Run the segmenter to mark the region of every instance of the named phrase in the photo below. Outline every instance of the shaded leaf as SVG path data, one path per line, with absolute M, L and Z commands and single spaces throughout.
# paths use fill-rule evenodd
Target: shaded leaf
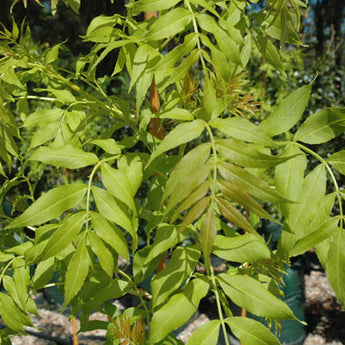
M 204 164 L 209 157 L 210 153 L 210 144 L 208 143 L 206 144 L 202 144 L 193 149 L 186 154 L 173 169 L 166 184 L 164 193 L 162 199 L 164 200 L 173 193 L 173 192 L 180 183 L 182 179 L 184 179 L 186 175 L 188 175 L 196 168 Z
M 200 239 L 202 251 L 205 258 L 209 258 L 213 249 L 217 234 L 217 223 L 216 216 L 214 210 L 213 203 L 211 203 L 206 214 L 205 215 L 202 220 L 201 226 L 201 230 Z
M 260 204 L 254 199 L 250 197 L 247 193 L 237 186 L 233 184 L 226 181 L 218 181 L 218 185 L 222 193 L 232 201 L 237 203 L 242 206 L 246 209 L 251 211 L 261 217 L 277 222 L 268 212 L 264 210 Z
M 195 204 L 183 219 L 183 221 L 179 227 L 179 232 L 182 233 L 188 225 L 192 224 L 195 220 L 199 219 L 206 209 L 210 202 L 211 198 L 210 196 L 209 196 L 202 199 L 195 203 Z
M 244 167 L 261 168 L 267 168 L 278 165 L 294 157 L 292 156 L 276 156 L 270 155 L 263 153 L 256 149 L 256 145 L 247 144 L 235 139 L 224 139 L 222 140 L 218 140 L 216 143 L 217 150 L 225 157 L 233 163 Z
M 238 226 L 239 228 L 249 232 L 260 238 L 261 238 L 256 231 L 241 213 L 225 199 L 218 197 L 216 199 L 217 204 L 222 215 L 227 219 L 234 225 Z
M 278 202 L 292 202 L 285 198 L 268 184 L 268 183 L 262 180 L 257 176 L 252 174 L 248 171 L 242 168 L 229 163 L 221 162 L 219 165 L 219 170 L 222 176 L 228 181 L 234 184 L 245 191 L 249 194 L 259 199 L 267 201 Z

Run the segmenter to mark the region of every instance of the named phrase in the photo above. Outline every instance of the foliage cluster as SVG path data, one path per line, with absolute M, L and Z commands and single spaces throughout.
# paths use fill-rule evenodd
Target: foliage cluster
M 254 10 L 255 1 L 233 0 L 140 0 L 129 2 L 127 15 L 98 16 L 92 20 L 83 39 L 93 45 L 90 53 L 79 58 L 73 71 L 61 68 L 59 57 L 61 43 L 42 52 L 32 49 L 29 29 L 13 22 L 12 30 L 4 28 L 0 35 L 0 146 L 1 202 L 15 187 L 25 186 L 27 194 L 12 202 L 11 217 L 3 211 L 0 244 L 0 277 L 4 290 L 0 294 L 0 315 L 9 328 L 1 331 L 1 341 L 6 344 L 8 336 L 24 330 L 31 322 L 29 315 L 38 313 L 30 293 L 48 285 L 57 271 L 65 308 L 70 305 L 71 315 L 81 314 L 81 331 L 102 327 L 108 330 L 108 344 L 118 344 L 122 341 L 134 344 L 179 344 L 172 333 L 187 321 L 197 309 L 201 300 L 211 291 L 215 296 L 219 317 L 198 328 L 187 344 L 216 344 L 221 330 L 226 335 L 227 326 L 245 344 L 279 344 L 278 338 L 260 322 L 234 314 L 229 305 L 234 304 L 273 324 L 285 319 L 296 319 L 289 307 L 280 299 L 282 275 L 290 259 L 315 247 L 338 299 L 344 306 L 345 262 L 345 239 L 342 202 L 345 194 L 339 187 L 333 169 L 345 175 L 344 150 L 322 157 L 309 147 L 328 142 L 345 132 L 345 108 L 326 107 L 304 118 L 314 81 L 293 91 L 268 108 L 264 119 L 255 97 L 246 91 L 246 69 L 251 58 L 258 54 L 285 79 L 287 75 L 277 44 L 302 45 L 298 35 L 300 8 L 308 5 L 300 0 L 268 1 L 260 11 Z M 96 69 L 103 59 L 114 50 L 119 53 L 112 76 L 126 72 L 129 76 L 129 91 L 134 93 L 136 102 L 106 92 L 107 79 L 97 79 Z M 256 229 L 262 218 L 282 225 L 283 231 L 277 249 L 273 251 Z M 37 180 L 53 168 L 63 176 L 45 193 L 36 193 Z M 136 296 L 141 304 L 122 313 L 108 301 L 130 294 Z M 110 323 L 89 322 L 88 315 L 96 309 L 107 315 Z M 226 262 L 227 270 L 216 276 L 211 259 L 215 255 Z M 79 0 L 63 0 L 78 12 Z M 128 267 L 118 267 L 119 255 L 127 260 Z M 328 194 L 326 174 L 330 176 L 333 191 Z M 311 170 L 307 169 L 311 157 L 319 163 Z M 27 237 L 23 229 L 34 231 L 34 238 Z M 150 287 L 146 292 L 142 286 L 147 280 Z M 340 212 L 331 215 L 335 205 Z M 146 335 L 143 322 L 149 327 Z

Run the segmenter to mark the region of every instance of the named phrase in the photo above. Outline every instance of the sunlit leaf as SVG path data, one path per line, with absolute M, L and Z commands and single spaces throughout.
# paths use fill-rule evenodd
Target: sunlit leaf
M 154 276 L 151 283 L 152 291 L 152 300 L 153 306 L 158 306 L 168 298 L 168 296 L 178 289 L 184 281 L 195 268 L 201 255 L 200 249 L 195 246 L 190 247 L 179 247 L 175 249 L 171 258 L 166 268 L 158 273 Z
M 88 251 L 86 245 L 85 236 L 79 244 L 77 249 L 70 261 L 67 268 L 64 287 L 64 308 L 80 290 L 86 278 L 89 271 L 90 259 Z
M 216 240 L 214 244 L 214 248 L 213 253 L 218 256 L 228 261 L 241 262 L 253 262 L 262 260 L 269 259 L 271 255 L 270 251 L 264 242 L 257 237 L 252 234 L 245 234 L 232 237 L 226 237 L 221 235 L 217 235 Z
M 222 132 L 237 139 L 252 143 L 259 144 L 267 146 L 274 146 L 274 142 L 270 138 L 265 132 L 261 130 L 255 125 L 246 119 L 230 117 L 229 118 L 223 119 L 217 118 L 210 121 L 209 124 L 214 128 L 216 128 Z
M 257 321 L 247 317 L 229 317 L 224 321 L 229 325 L 231 330 L 238 339 L 240 339 L 243 345 L 280 345 L 279 340 L 261 323 Z
M 217 276 L 217 279 L 227 296 L 235 303 L 241 307 L 256 315 L 274 319 L 296 319 L 289 307 L 281 300 L 266 289 L 263 284 L 255 279 L 248 276 L 236 275 L 232 275 L 227 273 L 223 273 Z
M 126 240 L 120 229 L 119 229 L 113 224 L 108 221 L 100 214 L 95 212 L 91 212 L 91 223 L 97 235 L 106 243 L 113 248 L 116 252 L 120 254 L 127 260 L 129 254 Z
M 62 224 L 53 234 L 49 239 L 43 251 L 42 256 L 42 260 L 45 260 L 52 256 L 53 256 L 62 251 L 75 239 L 80 232 L 84 223 L 86 220 L 86 211 L 80 212 L 73 215 L 68 218 Z
M 98 157 L 94 153 L 86 152 L 72 145 L 68 144 L 63 146 L 55 147 L 40 147 L 30 156 L 30 160 L 34 160 L 53 165 L 57 167 L 63 167 L 71 169 L 76 169 L 95 164 L 98 162 Z
M 341 151 L 339 151 L 333 154 L 327 158 L 327 162 L 331 164 L 334 168 L 342 174 L 345 175 L 345 151 L 343 150 Z
M 7 226 L 8 229 L 21 227 L 29 225 L 36 225 L 44 223 L 52 219 L 57 218 L 64 212 L 78 204 L 83 198 L 86 193 L 87 185 L 80 183 L 71 184 L 55 188 L 44 194 L 25 210 L 24 213 Z
M 338 228 L 331 241 L 330 242 L 326 267 L 326 273 L 329 281 L 339 301 L 344 308 L 345 306 L 345 292 L 344 288 L 345 284 L 345 253 L 344 249 L 345 245 L 345 236 L 344 229 Z
M 191 21 L 192 19 L 192 13 L 184 8 L 180 7 L 169 11 L 154 22 L 150 29 L 148 33 L 145 34 L 144 38 L 147 40 L 158 40 L 169 37 L 182 32 Z
M 171 332 L 184 324 L 194 313 L 197 309 L 200 301 L 207 293 L 209 289 L 209 284 L 202 279 L 198 278 L 189 282 L 182 291 L 172 296 L 170 300 L 165 304 L 156 312 L 153 315 L 150 325 L 149 335 L 151 345 L 161 340 Z M 180 313 L 182 309 L 184 313 Z
M 260 123 L 258 127 L 267 133 L 272 136 L 285 132 L 292 128 L 300 119 L 308 103 L 311 91 L 312 83 L 302 87 L 290 93 L 287 97 L 282 100 L 276 108 L 265 120 Z
M 339 135 L 345 131 L 345 108 L 325 108 L 315 113 L 309 117 L 307 119 L 298 129 L 294 136 L 294 140 L 303 142 L 309 144 L 320 144 L 328 141 Z
M 221 326 L 220 320 L 211 320 L 197 328 L 196 330 L 187 341 L 187 345 L 216 345 L 218 340 L 219 332 L 220 324 Z

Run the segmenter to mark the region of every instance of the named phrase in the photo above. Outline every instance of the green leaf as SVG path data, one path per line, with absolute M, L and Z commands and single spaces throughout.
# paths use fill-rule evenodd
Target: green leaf
M 184 8 L 180 7 L 169 11 L 158 19 L 153 24 L 150 28 L 149 32 L 145 34 L 144 38 L 148 41 L 154 41 L 173 36 L 185 30 L 187 26 L 192 20 L 192 13 Z
M 305 233 L 306 225 L 312 220 L 313 216 L 317 211 L 320 204 L 325 194 L 326 190 L 326 174 L 324 166 L 320 164 L 310 173 L 306 177 L 298 199 L 298 203 L 291 206 L 290 212 L 288 220 L 288 224 L 293 231 L 299 234 Z
M 203 218 L 202 220 L 201 227 L 200 241 L 203 254 L 205 258 L 209 258 L 213 249 L 213 246 L 215 242 L 217 234 L 217 223 L 216 216 L 214 210 L 213 203 L 211 203 L 206 214 Z
M 333 238 L 330 244 L 327 261 L 326 267 L 326 273 L 329 281 L 339 301 L 344 308 L 345 306 L 345 292 L 344 288 L 345 284 L 345 254 L 344 250 L 345 244 L 345 234 L 344 229 L 338 228 L 335 234 L 333 234 Z
M 294 139 L 296 141 L 300 141 L 309 144 L 318 144 L 326 142 L 332 139 L 345 131 L 345 108 L 325 108 L 320 111 L 308 117 L 306 121 L 301 125 L 295 134 Z
M 25 210 L 23 214 L 16 219 L 6 227 L 8 229 L 17 228 L 29 225 L 31 226 L 41 224 L 58 217 L 65 211 L 70 209 L 80 203 L 86 193 L 87 185 L 80 183 L 71 184 L 55 188 L 44 194 Z
M 219 152 L 233 163 L 244 167 L 263 168 L 267 168 L 278 165 L 294 157 L 292 156 L 274 156 L 263 153 L 256 149 L 256 145 L 247 144 L 242 141 L 234 139 L 223 139 L 216 141 L 216 147 Z
M 179 232 L 182 233 L 185 229 L 185 228 L 191 224 L 196 220 L 199 219 L 206 209 L 210 202 L 211 198 L 212 197 L 208 196 L 204 198 L 195 203 L 193 207 L 189 211 L 186 216 L 184 216 L 183 220 L 180 226 L 179 227 Z M 207 239 L 204 240 L 207 241 Z
M 171 332 L 184 324 L 194 313 L 197 309 L 200 301 L 207 293 L 209 289 L 209 283 L 199 277 L 189 282 L 185 287 L 182 292 L 173 295 L 169 301 L 161 307 L 158 311 L 154 313 L 150 324 L 149 339 L 149 344 L 154 344 L 161 340 Z
M 42 253 L 41 260 L 45 260 L 63 251 L 77 236 L 80 232 L 86 220 L 86 212 L 82 211 L 71 216 L 64 220 L 64 221 L 49 239 Z
M 94 186 L 92 188 L 92 193 L 95 199 L 96 205 L 99 212 L 107 219 L 115 223 L 126 230 L 131 236 L 135 236 L 135 232 L 128 214 L 127 213 L 124 205 L 123 205 L 118 201 L 107 191 L 98 187 Z
M 162 199 L 164 200 L 173 193 L 173 192 L 185 177 L 185 176 L 190 174 L 194 169 L 204 164 L 209 157 L 210 153 L 210 144 L 208 143 L 198 145 L 198 146 L 187 153 L 179 162 L 174 168 L 170 174 L 169 178 L 166 184 L 164 193 Z
M 279 341 L 263 324 L 255 320 L 251 319 L 247 317 L 228 317 L 225 321 L 230 327 L 234 335 L 239 339 L 243 345 L 280 345 Z
M 339 151 L 333 154 L 327 158 L 327 162 L 331 164 L 337 171 L 344 175 L 345 175 L 345 150 L 341 150 L 343 151 Z
M 285 132 L 292 128 L 301 118 L 309 100 L 312 84 L 311 82 L 310 84 L 302 87 L 294 91 L 281 101 L 277 108 L 263 121 L 259 124 L 258 128 L 264 131 L 272 136 Z
M 280 194 L 267 183 L 243 168 L 233 165 L 229 163 L 221 162 L 219 165 L 219 170 L 222 176 L 228 181 L 234 184 L 245 191 L 249 194 L 259 199 L 267 201 L 278 202 L 291 202 Z
M 230 35 L 221 27 L 213 17 L 207 14 L 203 13 L 196 16 L 198 23 L 202 29 L 213 34 L 216 39 L 217 43 L 219 47 L 230 61 L 231 62 L 239 66 L 243 66 L 242 65 L 241 57 L 239 49 L 237 45 Z
M 145 264 L 174 246 L 177 242 L 181 241 L 177 227 L 167 224 L 163 224 L 159 224 L 154 238 L 154 242 L 145 260 Z
M 232 261 L 241 263 L 246 262 L 253 262 L 268 259 L 271 257 L 271 253 L 267 246 L 265 245 L 264 241 L 255 236 L 251 234 L 245 234 L 232 237 L 226 237 L 218 234 L 215 241 L 213 253 L 218 256 L 228 261 Z
M 218 340 L 219 333 L 219 329 L 221 324 L 220 320 L 212 320 L 198 327 L 188 340 L 186 345 L 216 345 Z
M 64 167 L 70 169 L 76 169 L 96 164 L 98 161 L 98 157 L 93 153 L 85 152 L 78 148 L 69 144 L 64 146 L 54 147 L 40 147 L 31 155 L 30 160 L 34 160 L 53 165 L 57 167 Z
M 244 207 L 244 208 L 253 212 L 259 216 L 270 220 L 276 222 L 276 220 L 266 211 L 262 207 L 256 200 L 250 197 L 247 193 L 237 186 L 231 183 L 224 181 L 218 181 L 218 185 L 222 193 L 233 202 L 235 202 Z
M 180 65 L 173 70 L 170 74 L 170 78 L 160 86 L 160 90 L 161 89 L 165 90 L 168 86 L 172 84 L 177 83 L 184 79 L 186 75 L 191 68 L 198 60 L 202 52 L 201 50 L 195 49 L 182 61 Z
M 303 185 L 304 179 L 304 173 L 306 169 L 307 165 L 307 161 L 306 157 L 302 152 L 297 146 L 292 144 L 288 144 L 283 152 L 282 156 L 295 156 L 295 157 L 279 165 L 275 169 L 275 185 L 278 192 L 286 198 L 290 200 L 298 201 L 299 196 Z M 285 217 L 288 217 L 288 213 L 291 207 L 291 204 L 285 203 L 280 205 L 282 213 Z
M 256 38 L 256 44 L 258 49 L 265 59 L 275 68 L 286 78 L 287 77 L 285 72 L 284 67 L 280 59 L 279 53 L 275 47 L 272 43 L 263 32 L 260 31 L 257 35 Z
M 168 0 L 170 1 L 162 0 L 140 0 L 142 1 L 131 3 L 129 4 L 129 8 L 134 11 L 137 12 L 158 11 L 169 9 L 173 7 L 181 1 L 182 0 Z
M 211 184 L 211 181 L 205 181 L 197 188 L 181 203 L 180 204 L 172 217 L 170 222 L 173 223 L 179 216 L 182 212 L 188 209 L 194 204 L 204 197 L 208 192 Z
M 91 141 L 90 143 L 94 144 L 102 148 L 105 152 L 110 154 L 113 155 L 120 154 L 121 152 L 121 146 L 117 144 L 115 140 L 111 138 L 107 139 L 96 139 Z
M 289 257 L 294 257 L 305 253 L 319 243 L 320 243 L 330 236 L 337 230 L 339 221 L 339 217 L 331 217 L 320 225 L 316 227 L 314 231 L 310 231 L 305 237 L 298 239 L 289 252 Z
M 164 152 L 176 147 L 180 145 L 191 141 L 200 136 L 204 129 L 204 121 L 200 120 L 193 120 L 195 121 L 180 124 L 175 127 L 163 140 L 156 150 L 154 151 L 149 160 L 146 167 L 156 158 Z
M 237 118 L 231 117 L 232 118 L 220 119 L 221 118 L 212 119 L 209 123 L 212 127 L 219 130 L 225 134 L 235 138 L 241 140 L 248 142 L 262 145 L 267 146 L 274 146 L 274 142 L 270 138 L 263 130 L 259 130 L 257 126 L 246 119 L 241 118 Z
M 264 285 L 255 279 L 248 276 L 236 275 L 232 275 L 227 273 L 223 273 L 217 276 L 217 279 L 226 295 L 235 303 L 241 307 L 256 315 L 265 317 L 271 319 L 276 319 L 280 320 L 287 319 L 296 319 L 289 307 L 281 300 L 275 296 L 264 287 Z
M 64 309 L 72 299 L 80 290 L 84 283 L 89 271 L 90 259 L 86 244 L 86 235 L 80 242 L 76 251 L 72 257 L 68 265 L 65 278 L 64 291 L 64 303 L 63 307 Z
M 45 109 L 36 111 L 28 116 L 26 120 L 24 122 L 23 126 L 27 128 L 40 127 L 45 127 L 49 124 L 60 121 L 65 111 L 62 109 L 56 108 L 52 108 L 54 109 Z
M 199 248 L 195 246 L 190 247 L 177 247 L 174 251 L 170 260 L 166 268 L 161 271 L 154 276 L 151 283 L 152 291 L 152 302 L 154 307 L 158 306 L 162 303 L 174 292 L 180 287 L 183 282 L 194 270 L 197 264 L 201 254 Z
M 88 236 L 88 240 L 93 252 L 95 253 L 103 270 L 107 273 L 109 277 L 113 278 L 114 268 L 114 259 L 111 253 L 104 243 L 100 238 L 100 237 L 90 230 L 87 235 Z
M 167 72 L 171 72 L 171 70 L 179 60 L 183 58 L 192 51 L 195 47 L 198 41 L 198 35 L 194 33 L 190 33 L 184 38 L 184 42 L 173 49 L 161 58 L 161 60 L 157 63 L 155 67 L 157 71 L 162 71 L 165 77 Z M 156 82 L 158 85 L 161 81 L 157 78 Z
M 199 167 L 198 167 L 189 174 L 184 176 L 184 182 L 180 184 L 176 187 L 169 200 L 166 208 L 165 213 L 167 213 L 180 202 L 187 198 L 197 188 L 206 180 L 209 175 L 212 166 L 209 164 L 205 164 Z M 185 185 L 185 181 L 189 182 Z
M 128 249 L 126 240 L 120 229 L 119 229 L 113 224 L 108 221 L 101 214 L 94 212 L 90 212 L 91 219 L 91 223 L 93 228 L 98 236 L 106 243 L 110 246 L 127 260 L 129 256 Z
M 33 279 L 33 285 L 36 290 L 37 290 L 44 287 L 52 278 L 54 273 L 54 264 L 55 258 L 51 257 L 38 263 L 35 272 Z
M 24 330 L 23 326 L 33 326 L 30 317 L 26 314 L 19 308 L 8 294 L 0 293 L 0 303 L 1 317 L 5 323 L 8 327 L 15 331 L 21 332 L 25 331 Z
M 216 200 L 217 204 L 222 215 L 226 218 L 234 225 L 238 226 L 239 228 L 249 232 L 256 236 L 260 237 L 256 231 L 241 213 L 233 206 L 227 200 L 217 196 Z
M 166 119 L 164 118 L 171 119 L 187 121 L 192 121 L 194 118 L 192 114 L 188 110 L 180 108 L 174 108 L 169 110 L 156 113 L 155 116 L 159 117 L 157 118 Z
M 101 169 L 102 181 L 105 186 L 111 194 L 123 202 L 133 210 L 135 210 L 135 206 L 133 198 L 134 197 L 131 192 L 131 183 L 128 177 L 125 172 L 119 169 L 115 169 L 106 163 L 103 163 Z

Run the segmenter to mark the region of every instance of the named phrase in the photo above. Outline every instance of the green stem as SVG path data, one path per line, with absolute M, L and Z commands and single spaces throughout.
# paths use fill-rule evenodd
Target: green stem
M 188 9 L 191 13 L 193 17 L 192 21 L 193 23 L 194 32 L 199 35 L 198 36 L 197 46 L 200 52 L 202 49 L 199 34 L 200 34 L 195 16 L 195 14 L 190 4 L 189 0 L 185 0 L 186 5 Z M 201 53 L 200 58 L 205 74 L 207 75 L 207 69 L 205 61 L 203 56 Z
M 5 274 L 7 270 L 12 264 L 15 259 L 15 257 L 13 257 L 13 260 L 12 258 L 6 266 L 5 266 L 0 275 L 0 282 L 2 282 L 4 274 Z
M 211 129 L 209 125 L 205 121 L 205 126 L 209 135 L 212 149 L 213 157 L 213 182 L 212 195 L 212 199 L 214 200 L 216 195 L 217 179 L 217 154 L 215 142 L 213 134 Z
M 342 203 L 340 191 L 337 181 L 330 167 L 324 159 L 319 155 L 318 154 L 307 147 L 297 142 L 292 142 L 290 143 L 294 144 L 304 151 L 308 153 L 314 157 L 325 167 L 331 178 L 335 188 L 338 201 L 339 205 L 340 223 L 340 228 L 343 228 L 343 220 L 344 222 L 343 216 L 344 218 Z
M 220 299 L 217 285 L 212 265 L 209 259 L 207 259 L 207 271 L 209 272 L 214 291 L 216 299 L 216 303 L 218 312 L 219 318 L 224 336 L 225 342 L 226 345 L 230 345 L 228 339 L 223 313 Z

